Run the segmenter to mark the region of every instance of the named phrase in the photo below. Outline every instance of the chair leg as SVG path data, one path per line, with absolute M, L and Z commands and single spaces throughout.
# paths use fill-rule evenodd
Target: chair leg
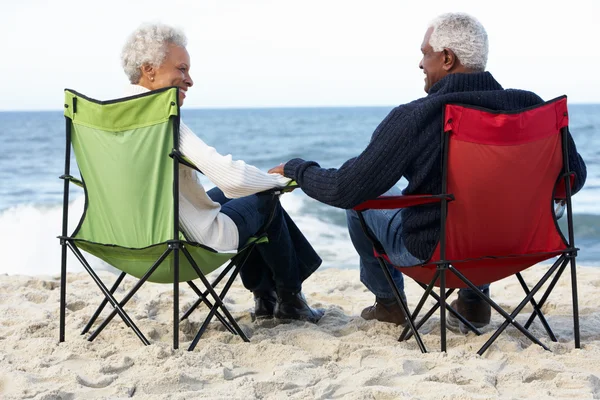
M 576 273 L 576 264 L 575 255 L 570 255 L 571 272 L 572 294 L 573 304 L 574 334 L 575 348 L 581 348 L 580 337 L 579 315 L 578 302 L 577 282 Z
M 393 292 L 397 302 L 401 308 L 407 320 L 408 324 L 414 335 L 418 345 L 422 353 L 426 353 L 427 351 L 425 346 L 415 326 L 414 322 L 411 318 L 411 314 L 398 289 L 395 284 L 386 264 L 380 257 L 376 257 L 388 282 Z
M 441 340 L 441 352 L 446 352 L 446 270 L 449 265 L 445 264 L 441 266 L 440 277 L 440 298 L 439 302 L 440 306 L 440 322 L 441 330 L 440 334 Z
M 531 297 L 530 302 L 533 308 L 533 313 L 538 315 L 541 322 L 547 333 L 549 337 L 553 342 L 557 342 L 557 339 L 549 325 L 544 315 L 541 310 L 541 306 L 537 303 L 533 297 Z M 530 291 L 522 276 L 520 272 L 516 274 L 517 278 L 523 289 L 526 295 L 530 295 Z
M 173 249 L 174 262 L 173 281 L 173 349 L 179 349 L 179 265 L 179 243 Z
M 108 302 L 108 299 L 105 297 L 87 324 L 82 331 L 81 334 L 82 335 L 86 334 L 91 328 L 98 317 L 101 313 Z M 117 279 L 109 291 L 112 296 L 126 275 L 126 273 L 122 272 Z
M 60 299 L 59 332 L 59 342 L 64 342 L 65 340 L 66 299 L 66 281 L 67 259 L 67 245 L 65 239 L 61 239 L 61 267 L 60 290 Z

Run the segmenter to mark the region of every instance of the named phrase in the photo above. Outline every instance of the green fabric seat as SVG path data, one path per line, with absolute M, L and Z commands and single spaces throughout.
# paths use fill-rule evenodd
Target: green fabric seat
M 178 297 L 178 283 L 200 278 L 205 283 L 205 275 L 215 270 L 233 258 L 231 266 L 238 264 L 230 279 L 234 279 L 241 266 L 239 260 L 244 253 L 253 249 L 256 244 L 267 239 L 263 236 L 251 239 L 241 252 L 218 252 L 206 246 L 189 241 L 179 229 L 178 192 L 178 172 L 179 161 L 189 165 L 189 161 L 180 158 L 178 150 L 180 110 L 178 104 L 178 88 L 172 87 L 112 101 L 98 101 L 71 90 L 65 90 L 64 114 L 66 118 L 67 142 L 65 162 L 65 182 L 63 231 L 60 237 L 63 248 L 62 273 L 63 281 L 66 273 L 66 249 L 70 248 L 99 285 L 106 298 L 101 307 L 109 301 L 116 308 L 112 315 L 119 314 L 129 326 L 132 322 L 110 292 L 99 280 L 80 250 L 93 254 L 124 273 L 146 281 L 174 284 L 174 296 Z M 67 231 L 69 182 L 83 187 L 86 199 L 84 212 L 75 231 L 69 236 Z M 222 303 L 223 293 L 218 297 L 211 284 L 204 293 L 197 291 L 201 300 L 214 309 L 209 316 L 215 315 L 226 325 L 225 318 L 216 310 L 217 306 L 229 316 Z M 71 176 L 69 163 L 71 144 L 81 175 L 80 180 Z M 64 297 L 66 282 L 62 283 L 60 340 L 64 341 Z M 227 328 L 247 339 L 234 320 Z M 175 319 L 174 347 L 178 347 L 178 318 Z M 209 292 L 213 297 L 214 304 L 206 301 Z M 95 315 L 86 328 L 90 327 L 98 315 Z

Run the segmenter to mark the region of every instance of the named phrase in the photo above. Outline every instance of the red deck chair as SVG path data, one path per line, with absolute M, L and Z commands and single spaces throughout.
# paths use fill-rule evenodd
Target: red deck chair
M 548 350 L 528 329 L 537 315 L 552 341 L 557 340 L 540 310 L 566 267 L 570 262 L 572 285 L 575 347 L 580 348 L 575 258 L 578 250 L 574 245 L 571 200 L 571 186 L 574 176 L 569 170 L 567 149 L 568 119 L 566 95 L 541 105 L 516 112 L 501 112 L 461 105 L 449 105 L 445 107 L 442 137 L 442 169 L 443 173 L 442 194 L 383 197 L 365 202 L 356 207 L 364 230 L 374 244 L 375 254 L 409 323 L 400 337 L 401 342 L 413 333 L 422 351 L 426 351 L 417 329 L 440 307 L 441 350 L 446 351 L 446 309 L 477 334 L 481 333 L 446 303 L 447 296 L 456 288 L 472 288 L 495 310 L 505 318 L 504 322 L 477 353 L 482 354 L 510 323 L 535 343 Z M 411 316 L 384 263 L 389 261 L 382 248 L 367 230 L 361 211 L 368 209 L 395 209 L 436 202 L 441 204 L 441 232 L 439 242 L 430 260 L 421 265 L 395 267 L 424 287 L 425 292 Z M 510 315 L 475 286 L 499 280 L 516 274 L 526 295 Z M 529 289 L 519 271 L 552 257 L 559 257 L 534 287 Z M 566 201 L 568 224 L 568 241 L 560 231 L 554 213 L 554 200 L 560 198 Z M 533 313 L 523 326 L 514 319 L 529 302 L 533 307 Z M 417 323 L 416 318 L 430 294 L 437 304 Z M 552 276 L 554 276 L 540 300 L 536 301 L 533 297 Z M 432 290 L 439 285 L 439 295 Z

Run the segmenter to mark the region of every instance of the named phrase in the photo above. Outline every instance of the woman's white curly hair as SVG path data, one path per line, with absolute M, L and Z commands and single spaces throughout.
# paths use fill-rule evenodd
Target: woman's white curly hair
M 429 26 L 433 28 L 429 43 L 436 52 L 441 51 L 445 48 L 452 50 L 456 55 L 461 64 L 466 67 L 478 71 L 484 71 L 487 63 L 488 53 L 488 38 L 486 30 L 483 26 L 476 18 L 464 13 L 447 13 L 439 16 L 432 21 Z
M 174 44 L 181 47 L 186 47 L 187 43 L 187 39 L 184 33 L 180 30 L 161 23 L 145 23 L 136 29 L 128 38 L 121 52 L 121 60 L 124 71 L 132 84 L 137 84 L 141 77 L 141 67 L 146 64 L 154 66 L 159 66 L 165 60 L 168 44 Z

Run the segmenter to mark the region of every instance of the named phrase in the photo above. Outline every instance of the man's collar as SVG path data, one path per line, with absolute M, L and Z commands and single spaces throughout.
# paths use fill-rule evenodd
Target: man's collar
M 486 72 L 462 73 L 454 73 L 446 76 L 432 86 L 428 92 L 428 96 L 435 94 L 440 94 L 456 92 L 474 91 L 503 90 L 502 86 L 495 80 L 491 73 L 484 71 Z

